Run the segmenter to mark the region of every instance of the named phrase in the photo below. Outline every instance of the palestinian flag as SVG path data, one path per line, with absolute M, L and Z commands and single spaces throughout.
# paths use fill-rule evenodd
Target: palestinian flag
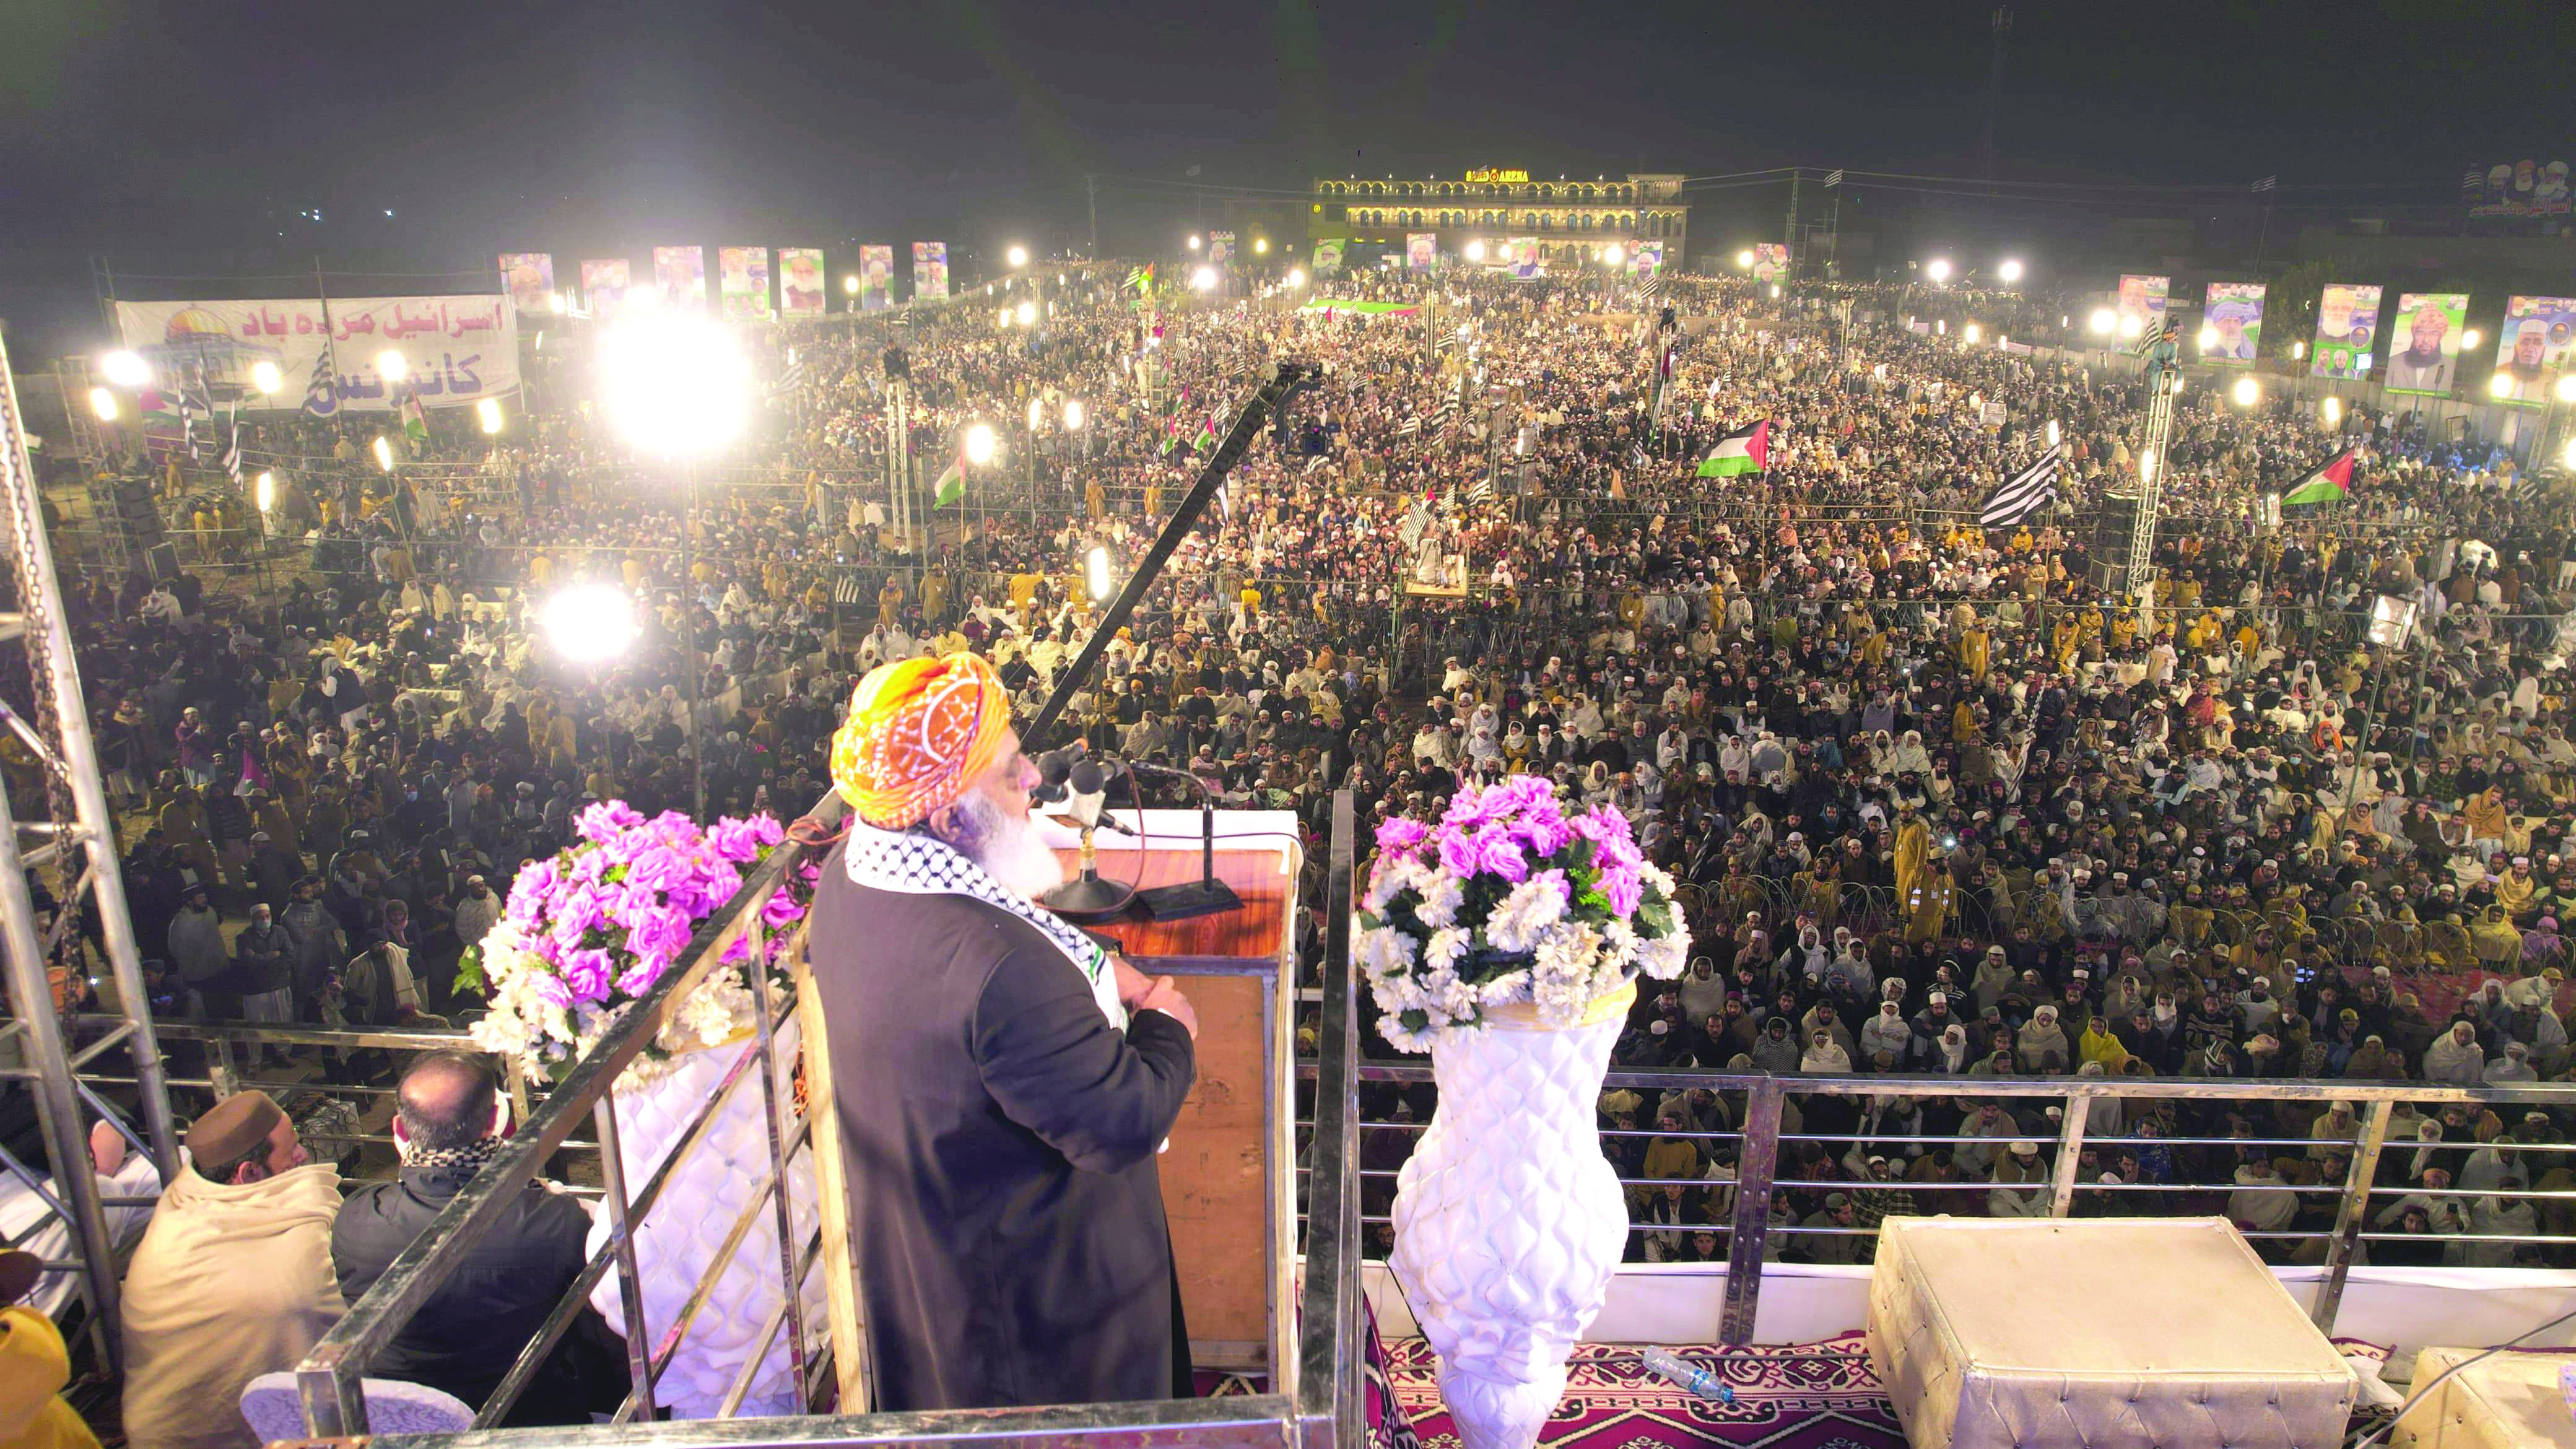
M 1697 467 L 1697 475 L 1703 477 L 1725 477 L 1760 472 L 1767 468 L 1769 420 L 1764 419 L 1724 435 Z
M 425 443 L 429 437 L 425 411 L 416 390 L 407 389 L 399 406 L 399 412 L 404 432 L 414 443 Z
M 2357 448 L 2347 447 L 2301 477 L 2281 498 L 2282 506 L 2340 502 L 2349 496 Z
M 954 458 L 943 473 L 939 475 L 934 485 L 933 510 L 962 502 L 964 487 L 963 458 L 961 454 Z

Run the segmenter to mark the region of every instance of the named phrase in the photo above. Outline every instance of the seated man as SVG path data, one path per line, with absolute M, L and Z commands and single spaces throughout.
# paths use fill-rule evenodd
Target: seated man
M 434 1387 L 480 1409 L 584 1266 L 589 1217 L 576 1199 L 540 1182 L 530 1182 L 376 1358 L 370 1373 Z M 393 1129 L 402 1163 L 399 1181 L 366 1186 L 341 1205 L 330 1239 L 341 1292 L 356 1302 L 503 1145 L 511 1127 L 508 1100 L 482 1061 L 460 1052 L 441 1051 L 422 1054 L 399 1081 Z M 612 1412 L 628 1390 L 622 1360 L 604 1323 L 586 1307 L 502 1421 L 506 1425 L 582 1424 L 593 1410 Z
M 250 1090 L 225 1098 L 197 1120 L 185 1138 L 190 1164 L 166 1187 L 124 1279 L 121 1315 L 126 1364 L 122 1414 L 126 1440 L 135 1449 L 249 1449 L 258 1442 L 234 1406 L 250 1379 L 296 1365 L 345 1310 L 329 1257 L 330 1222 L 339 1208 L 338 1173 L 330 1164 L 312 1163 L 284 1111 L 264 1093 Z

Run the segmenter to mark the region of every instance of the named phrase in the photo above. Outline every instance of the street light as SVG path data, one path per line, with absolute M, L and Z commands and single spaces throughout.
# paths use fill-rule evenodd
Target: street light
M 1215 287 L 1217 280 L 1216 273 L 1212 267 L 1202 265 L 1194 270 L 1191 276 L 1191 285 L 1195 290 L 1208 291 Z
M 1935 258 L 1927 262 L 1924 269 L 1927 277 L 1936 285 L 1945 284 L 1951 274 L 1951 265 L 1947 258 Z
M 2500 399 L 2511 398 L 2515 385 L 2513 376 L 2509 372 L 2497 371 L 2491 376 L 2488 388 L 2491 396 Z
M 89 394 L 89 402 L 95 416 L 100 422 L 114 422 L 118 418 L 120 409 L 116 396 L 108 387 L 92 387 Z
M 276 363 L 264 359 L 253 363 L 252 376 L 254 388 L 263 395 L 273 395 L 281 390 L 283 383 L 282 373 Z
M 1078 399 L 1067 399 L 1064 405 L 1063 412 L 1064 427 L 1068 430 L 1079 430 L 1084 426 L 1085 412 L 1082 402 Z
M 602 396 L 613 426 L 629 443 L 648 453 L 689 459 L 713 453 L 732 441 L 747 424 L 752 392 L 749 364 L 730 331 L 701 313 L 658 312 L 622 323 L 603 340 L 598 359 Z
M 130 389 L 143 387 L 151 382 L 152 376 L 150 367 L 140 355 L 129 350 L 108 353 L 101 361 L 101 372 L 110 384 Z
M 1749 270 L 1753 265 L 1755 258 L 1754 252 L 1748 248 L 1739 251 L 1736 256 L 1736 263 L 1740 269 Z
M 1013 244 L 1006 250 L 1006 262 L 1012 269 L 1024 268 L 1029 259 L 1029 253 L 1024 245 Z
M 502 431 L 504 422 L 502 409 L 498 398 L 487 397 L 477 402 L 476 409 L 481 430 L 485 435 L 497 435 Z
M 371 442 L 371 452 L 381 471 L 389 473 L 393 470 L 395 461 L 390 441 L 380 433 Z
M 399 351 L 387 348 L 376 357 L 376 366 L 382 380 L 388 383 L 399 383 L 407 376 L 408 366 L 407 361 Z
M 2232 400 L 2239 406 L 2253 407 L 2260 400 L 2260 389 L 2257 380 L 2248 374 L 2237 379 L 2231 391 Z
M 1606 265 L 1615 268 L 1622 265 L 1626 257 L 1625 249 L 1621 244 L 1613 243 L 1604 248 L 1603 260 Z
M 273 471 L 262 471 L 255 479 L 254 496 L 257 510 L 264 515 L 272 511 L 274 506 L 276 481 Z
M 1469 262 L 1480 262 L 1484 260 L 1486 253 L 1485 243 L 1480 239 L 1473 239 L 1466 243 L 1464 250 L 1464 255 Z
M 2116 329 L 2118 319 L 2116 314 L 2111 308 L 2100 308 L 2093 311 L 2088 318 L 2088 331 L 2098 335 L 2108 335 Z
M 2017 259 L 2007 258 L 1998 265 L 1997 274 L 2000 280 L 2008 284 L 2018 282 L 2023 274 L 2023 264 Z
M 541 621 L 547 642 L 558 655 L 573 663 L 594 664 L 622 655 L 640 635 L 630 598 L 622 589 L 603 583 L 569 586 L 550 597 L 542 608 Z
M 1085 566 L 1086 585 L 1092 599 L 1096 602 L 1107 599 L 1112 591 L 1113 583 L 1109 551 L 1105 546 L 1094 545 L 1086 555 Z
M 968 463 L 977 466 L 989 464 L 998 453 L 998 436 L 989 425 L 979 422 L 970 426 L 964 434 L 963 445 L 964 455 Z

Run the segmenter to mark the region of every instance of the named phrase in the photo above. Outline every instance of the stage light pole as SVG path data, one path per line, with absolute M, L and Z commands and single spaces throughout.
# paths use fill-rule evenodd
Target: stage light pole
M 701 822 L 707 819 L 703 763 L 702 672 L 695 653 L 696 588 L 692 534 L 699 501 L 699 462 L 728 446 L 747 424 L 752 394 L 749 365 L 731 332 L 705 315 L 679 311 L 655 311 L 623 323 L 602 338 L 597 360 L 603 401 L 613 426 L 636 450 L 681 464 L 685 499 L 680 552 L 682 579 L 682 667 L 686 680 L 694 814 Z

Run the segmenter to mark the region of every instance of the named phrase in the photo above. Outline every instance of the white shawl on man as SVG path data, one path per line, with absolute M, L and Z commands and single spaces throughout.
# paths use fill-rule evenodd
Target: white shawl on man
M 337 1170 L 317 1162 L 253 1184 L 217 1184 L 186 1167 L 166 1189 L 123 1281 L 122 1315 L 127 1362 L 122 1420 L 131 1449 L 251 1449 L 258 1441 L 236 1408 L 241 1389 L 259 1374 L 293 1367 L 346 1310 L 329 1251 L 332 1225 L 340 1205 Z

